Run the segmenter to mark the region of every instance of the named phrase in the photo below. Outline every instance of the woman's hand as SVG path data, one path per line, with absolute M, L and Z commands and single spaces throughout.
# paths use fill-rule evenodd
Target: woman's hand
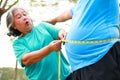
M 49 46 L 51 51 L 56 51 L 56 52 L 60 50 L 61 50 L 61 48 L 62 44 L 61 46 L 62 42 L 61 40 L 55 40 L 53 41 L 49 44 Z
M 61 40 L 66 38 L 67 32 L 64 30 L 60 30 L 58 36 L 59 39 Z

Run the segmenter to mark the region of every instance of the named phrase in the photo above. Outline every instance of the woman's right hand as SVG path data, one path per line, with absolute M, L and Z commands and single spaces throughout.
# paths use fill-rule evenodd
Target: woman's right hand
M 49 44 L 51 52 L 52 51 L 56 51 L 57 53 L 60 49 L 61 51 L 62 41 L 60 40 L 55 40 L 53 41 Z

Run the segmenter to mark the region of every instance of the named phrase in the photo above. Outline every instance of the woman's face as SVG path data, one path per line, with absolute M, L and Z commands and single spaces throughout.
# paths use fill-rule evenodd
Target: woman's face
M 16 29 L 21 32 L 23 36 L 31 32 L 33 24 L 32 25 L 32 21 L 27 12 L 22 9 L 17 9 L 13 12 L 14 16 L 13 14 L 14 18 L 14 27 L 12 28 Z

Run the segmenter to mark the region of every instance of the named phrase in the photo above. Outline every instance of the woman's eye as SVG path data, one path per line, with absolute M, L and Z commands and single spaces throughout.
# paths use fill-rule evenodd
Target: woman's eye
M 22 17 L 19 15 L 18 14 L 17 19 L 20 19 Z

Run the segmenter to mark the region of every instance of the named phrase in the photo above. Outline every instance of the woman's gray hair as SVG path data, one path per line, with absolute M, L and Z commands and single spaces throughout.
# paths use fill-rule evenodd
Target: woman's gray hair
M 13 28 L 14 26 L 14 16 L 13 12 L 18 9 L 24 9 L 19 7 L 15 7 L 11 9 L 8 13 L 6 17 L 6 24 L 9 31 L 7 34 L 8 36 L 12 36 L 16 37 L 22 34 L 21 33 L 21 32 Z

